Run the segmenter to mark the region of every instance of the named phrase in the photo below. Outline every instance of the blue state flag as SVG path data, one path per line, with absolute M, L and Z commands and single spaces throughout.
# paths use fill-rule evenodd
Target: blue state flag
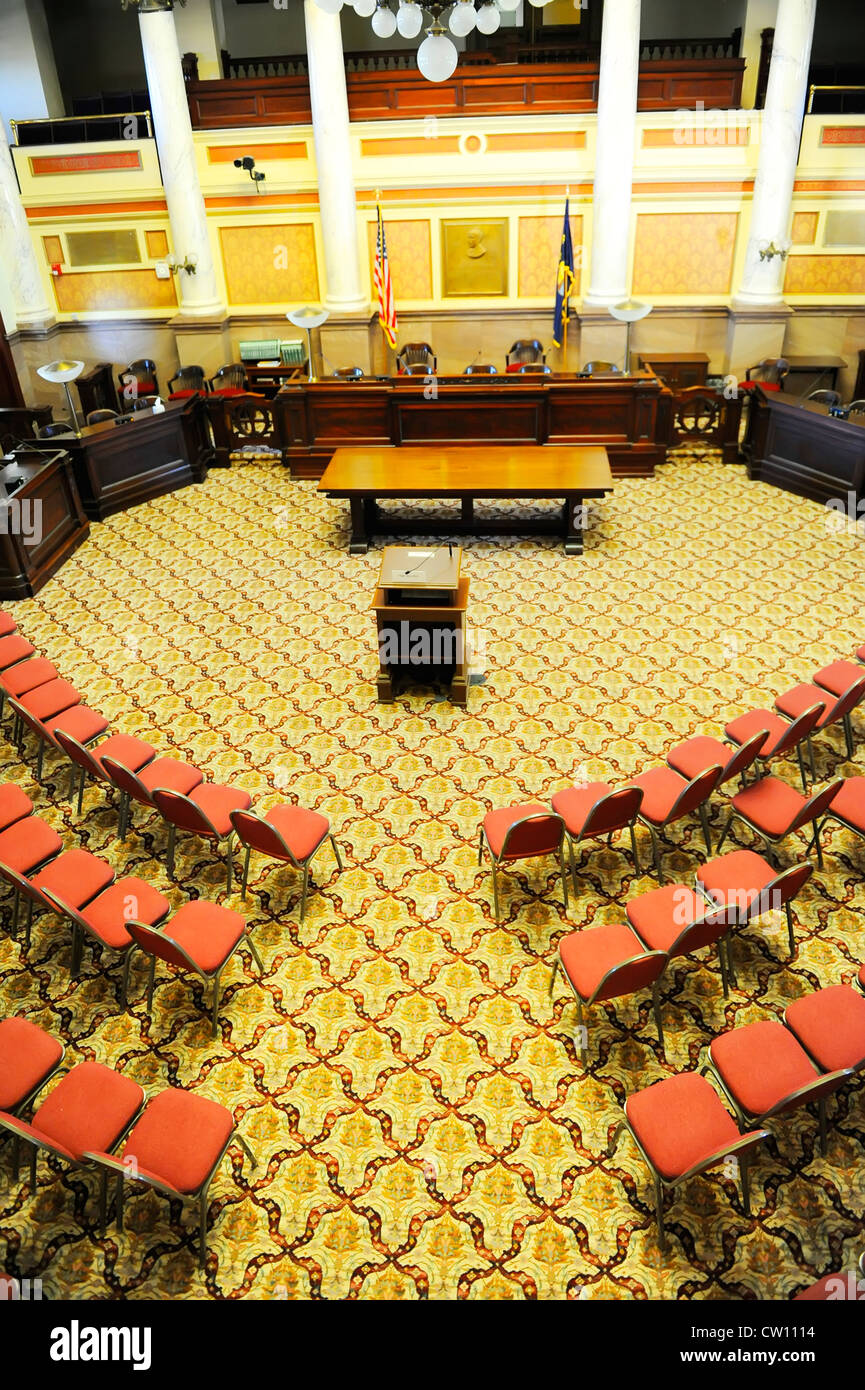
M 574 271 L 574 256 L 569 214 L 569 199 L 566 199 L 560 256 L 557 272 L 553 338 L 556 346 L 561 347 L 563 342 L 565 325 L 570 317 L 570 297 L 575 280 Z

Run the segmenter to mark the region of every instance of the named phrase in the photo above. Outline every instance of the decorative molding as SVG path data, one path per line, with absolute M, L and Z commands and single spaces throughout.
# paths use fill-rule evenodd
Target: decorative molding
M 119 0 L 124 11 L 130 8 L 134 8 L 141 14 L 172 11 L 176 2 L 185 8 L 186 0 Z

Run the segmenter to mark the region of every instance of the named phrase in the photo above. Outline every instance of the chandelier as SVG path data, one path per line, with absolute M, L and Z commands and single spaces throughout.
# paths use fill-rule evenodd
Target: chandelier
M 370 19 L 373 31 L 379 38 L 389 38 L 398 32 L 405 39 L 417 38 L 424 27 L 426 14 L 432 17 L 417 51 L 418 68 L 424 77 L 433 82 L 442 82 L 451 77 L 457 66 L 459 53 L 450 36 L 465 38 L 476 28 L 483 35 L 491 35 L 499 29 L 502 13 L 512 13 L 518 9 L 520 0 L 449 0 L 445 3 L 420 3 L 416 0 L 346 0 L 358 15 Z M 330 14 L 339 14 L 345 0 L 314 0 L 319 9 Z M 543 8 L 551 0 L 528 0 L 536 8 Z M 447 13 L 447 25 L 443 22 Z

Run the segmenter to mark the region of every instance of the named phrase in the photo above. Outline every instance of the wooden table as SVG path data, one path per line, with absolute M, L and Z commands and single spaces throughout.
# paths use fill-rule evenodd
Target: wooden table
M 337 449 L 319 482 L 319 489 L 329 496 L 349 499 L 351 510 L 350 554 L 365 554 L 376 531 L 395 534 L 553 533 L 563 535 L 567 554 L 581 554 L 585 498 L 601 497 L 612 490 L 613 481 L 606 450 L 601 447 L 520 446 L 438 447 L 358 447 Z M 476 498 L 535 499 L 564 498 L 561 514 L 553 518 L 484 517 L 475 522 L 473 506 Z M 377 501 L 385 499 L 460 499 L 461 511 L 458 519 L 439 517 L 413 519 L 381 514 Z
M 781 383 L 781 389 L 797 395 L 807 395 L 815 389 L 826 389 L 837 390 L 837 382 L 839 371 L 845 368 L 847 363 L 845 358 L 832 355 L 812 355 L 810 356 L 787 356 L 788 371 L 786 379 Z M 795 376 L 800 378 L 794 391 L 794 383 L 789 379 Z

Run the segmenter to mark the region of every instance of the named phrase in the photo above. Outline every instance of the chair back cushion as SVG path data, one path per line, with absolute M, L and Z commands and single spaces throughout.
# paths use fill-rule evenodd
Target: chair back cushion
M 831 802 L 844 784 L 844 778 L 836 780 L 821 791 L 811 796 L 805 803 L 797 814 L 787 833 L 791 833 L 810 822 L 818 821 L 823 814 L 827 811 Z
M 242 810 L 235 810 L 230 813 L 231 821 L 240 842 L 261 853 L 273 858 L 282 859 L 290 858 L 284 840 L 277 830 L 267 821 L 253 812 Z
M 706 801 L 720 781 L 723 769 L 718 765 L 713 765 L 700 773 L 682 790 L 671 811 L 669 821 L 671 822 L 689 814 L 698 808 Z
M 558 853 L 561 845 L 564 832 L 564 822 L 560 816 L 551 813 L 532 815 L 516 822 L 506 832 L 501 858 L 506 859 L 516 859 Z
M 160 813 L 167 822 L 191 833 L 204 836 L 212 836 L 213 828 L 201 809 L 188 797 L 177 792 L 166 788 L 156 788 L 153 792 L 153 802 Z
M 582 833 L 584 837 L 600 836 L 626 827 L 633 822 L 639 810 L 643 797 L 643 789 L 638 787 L 623 787 L 606 794 L 591 808 L 585 822 Z
M 130 919 L 126 923 L 126 928 L 136 945 L 148 954 L 180 968 L 190 968 L 191 963 L 188 957 L 170 937 L 143 923 Z
M 793 721 L 786 732 L 782 734 L 773 751 L 773 757 L 779 756 L 795 748 L 811 734 L 817 725 L 825 710 L 825 704 L 821 702 L 816 702 Z

